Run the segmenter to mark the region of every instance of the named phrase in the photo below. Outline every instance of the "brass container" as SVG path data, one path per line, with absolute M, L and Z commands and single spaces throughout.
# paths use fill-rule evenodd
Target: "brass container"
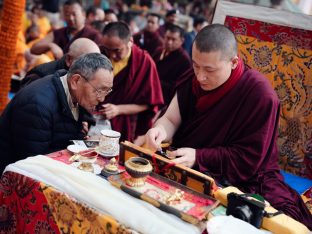
M 125 162 L 125 168 L 127 172 L 131 177 L 126 181 L 128 185 L 132 186 L 133 187 L 139 187 L 144 185 L 145 183 L 146 176 L 150 174 L 151 173 L 153 168 L 149 161 L 149 160 L 139 157 L 133 157 L 131 158 Z

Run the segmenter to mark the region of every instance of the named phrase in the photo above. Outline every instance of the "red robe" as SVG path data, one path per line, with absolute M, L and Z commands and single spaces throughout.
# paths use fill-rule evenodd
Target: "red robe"
M 275 208 L 305 224 L 308 228 L 312 229 L 312 216 L 298 194 L 284 182 L 278 165 L 277 132 L 280 107 L 278 98 L 267 79 L 256 70 L 246 69 L 240 79 L 231 90 L 209 108 L 200 113 L 196 110 L 196 99 L 192 89 L 192 80 L 195 76 L 191 70 L 185 76 L 185 82 L 178 87 L 178 101 L 182 119 L 182 124 L 174 136 L 173 143 L 174 147 L 190 147 L 196 149 L 196 163 L 200 171 L 211 175 L 218 181 L 226 180 L 232 185 L 237 187 L 245 192 L 261 194 Z
M 136 115 L 120 115 L 112 119 L 111 122 L 113 130 L 121 132 L 121 140 L 133 141 L 136 136 L 143 135 L 152 125 L 152 119 L 158 110 L 158 106 L 163 104 L 163 98 L 159 79 L 156 67 L 154 62 L 147 52 L 142 50 L 133 44 L 132 48 L 132 52 L 127 66 L 114 77 L 113 90 L 105 99 L 104 103 L 121 104 L 128 104 L 149 105 L 149 109 Z
M 158 31 L 154 33 L 144 30 L 144 31 L 138 33 L 134 35 L 133 36 L 134 43 L 142 49 L 146 50 L 149 54 L 153 57 L 157 48 L 163 45 L 163 40 L 161 36 L 159 35 Z
M 54 39 L 53 43 L 54 42 L 56 44 L 63 50 L 64 54 L 67 53 L 70 45 L 73 41 L 79 38 L 87 38 L 93 41 L 97 44 L 99 44 L 101 41 L 101 37 L 102 37 L 100 33 L 91 27 L 89 26 L 85 26 L 84 28 L 77 33 L 76 32 L 75 36 L 70 39 L 69 36 L 67 27 L 64 27 L 53 31 Z
M 182 48 L 177 49 L 166 56 L 161 60 L 160 59 L 163 47 L 158 47 L 153 58 L 156 64 L 162 88 L 165 104 L 165 105 L 169 105 L 170 102 L 174 95 L 176 84 L 181 76 L 183 74 L 192 67 L 191 61 L 185 50 Z

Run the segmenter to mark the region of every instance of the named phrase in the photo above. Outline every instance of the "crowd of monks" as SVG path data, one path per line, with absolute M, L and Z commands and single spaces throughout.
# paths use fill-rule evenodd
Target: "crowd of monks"
M 116 38 L 105 35 L 107 30 L 106 25 L 112 22 L 120 22 L 114 27 L 123 29 L 123 24 L 119 21 L 116 13 L 111 9 L 104 10 L 99 7 L 90 6 L 86 11 L 78 1 L 66 1 L 62 7 L 62 14 L 66 25 L 60 28 L 58 23 L 50 23 L 48 18 L 39 6 L 35 6 L 24 16 L 24 25 L 19 37 L 15 73 L 23 78 L 22 87 L 39 77 L 51 74 L 60 69 L 68 69 L 70 64 L 65 58 L 70 58 L 69 49 L 72 42 L 79 38 L 88 38 L 97 44 L 100 48 L 101 52 L 110 58 L 114 66 L 115 86 L 114 91 L 98 109 L 111 120 L 113 128 L 122 133 L 122 140 L 134 141 L 137 137 L 145 133 L 152 123 L 151 121 L 158 111 L 166 108 L 174 94 L 174 88 L 180 76 L 191 67 L 191 49 L 192 41 L 199 30 L 208 24 L 204 16 L 195 17 L 192 30 L 187 33 L 183 26 L 178 25 L 180 11 L 173 9 L 166 12 L 164 25 L 161 25 L 162 16 L 156 13 L 149 13 L 145 14 L 146 24 L 141 30 L 134 33 L 130 24 L 124 26 L 124 33 L 126 37 L 120 36 Z M 90 52 L 79 45 L 75 53 L 79 55 Z M 49 63 L 51 68 L 47 71 L 38 65 Z M 140 67 L 140 72 L 135 71 Z M 122 107 L 121 104 L 128 104 Z M 72 59 L 77 58 L 73 55 Z M 125 113 L 117 113 L 121 111 Z
M 66 147 L 69 141 L 79 129 L 79 137 L 86 136 L 92 120 L 87 118 L 89 114 L 100 114 L 111 122 L 112 129 L 121 133 L 121 141 L 127 140 L 139 144 L 146 143 L 156 148 L 163 141 L 172 141 L 175 146 L 180 147 L 174 154 L 181 157 L 174 162 L 195 168 L 203 173 L 208 173 L 220 181 L 225 180 L 246 192 L 261 193 L 273 206 L 312 228 L 311 216 L 298 194 L 284 183 L 279 171 L 276 141 L 279 101 L 263 75 L 247 68 L 237 56 L 237 48 L 234 36 L 228 29 L 220 25 L 208 27 L 206 18 L 202 16 L 194 16 L 193 29 L 188 32 L 179 23 L 179 11 L 175 9 L 167 10 L 162 26 L 160 15 L 152 12 L 145 15 L 146 24 L 140 31 L 130 19 L 121 21 L 113 10 L 109 9 L 105 11 L 98 7 L 90 7 L 86 12 L 79 1 L 69 0 L 61 7 L 65 26 L 51 25 L 47 17 L 42 14 L 42 9 L 34 6 L 25 21 L 25 26 L 19 37 L 16 73 L 24 77 L 21 90 L 8 106 L 0 120 L 0 149 L 6 149 L 8 153 L 1 165 L 0 171 L 8 164 L 31 155 L 48 153 Z M 48 105 L 45 112 L 32 106 L 28 109 L 43 117 L 56 110 L 58 121 L 50 118 L 52 131 L 38 128 L 43 120 L 39 118 L 37 123 L 28 126 L 52 141 L 43 145 L 41 139 L 34 140 L 34 135 L 15 132 L 10 139 L 3 131 L 11 131 L 9 116 L 14 114 L 14 105 L 22 110 L 31 100 L 18 100 L 23 96 L 37 102 L 33 94 L 38 88 L 43 96 L 45 86 L 51 100 L 45 100 Z M 27 131 L 28 119 L 22 120 L 19 115 L 18 124 Z M 53 103 L 52 97 L 62 99 L 63 104 Z M 60 111 L 72 118 L 66 120 Z M 65 93 L 61 96 L 57 93 L 64 89 Z M 57 87 L 52 90 L 51 82 Z M 32 118 L 27 110 L 27 118 Z M 91 93 L 82 93 L 83 89 Z M 97 95 L 93 97 L 90 90 Z M 80 70 L 85 66 L 86 70 Z

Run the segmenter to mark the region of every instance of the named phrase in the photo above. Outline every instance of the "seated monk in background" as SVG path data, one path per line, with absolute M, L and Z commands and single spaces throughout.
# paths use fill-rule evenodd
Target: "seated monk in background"
M 163 45 L 163 40 L 158 31 L 159 27 L 160 16 L 157 14 L 153 13 L 149 13 L 146 18 L 147 18 L 147 23 L 145 29 L 133 35 L 133 37 L 134 43 L 142 49 L 146 50 L 153 57 L 154 54 L 157 48 Z
M 184 39 L 184 30 L 180 27 L 176 25 L 168 26 L 164 39 L 164 46 L 157 48 L 153 57 L 157 67 L 157 69 L 161 83 L 164 98 L 165 106 L 168 106 L 174 94 L 175 87 L 181 76 L 181 75 L 192 67 L 191 61 L 187 53 L 182 47 Z
M 102 42 L 100 46 L 101 50 L 112 62 L 114 70 L 114 88 L 111 94 L 107 96 L 104 103 L 100 106 L 100 110 L 107 119 L 111 120 L 112 129 L 121 133 L 121 140 L 134 141 L 136 137 L 144 135 L 148 129 L 152 126 L 152 120 L 158 110 L 158 106 L 163 104 L 163 98 L 159 78 L 155 64 L 149 54 L 133 44 L 130 30 L 127 24 L 120 22 L 111 22 L 104 27 Z
M 82 7 L 78 1 L 73 0 L 69 0 L 64 3 L 63 10 L 64 16 L 67 26 L 53 31 L 51 32 L 45 37 L 33 45 L 31 49 L 31 53 L 36 54 L 41 54 L 46 52 L 50 49 L 56 59 L 59 59 L 67 52 L 69 47 L 72 42 L 78 38 L 86 37 L 92 40 L 97 44 L 100 42 L 101 36 L 99 32 L 94 29 L 90 26 L 85 26 L 85 15 Z
M 279 99 L 268 81 L 261 73 L 246 67 L 237 55 L 237 44 L 234 34 L 224 26 L 219 24 L 212 24 L 202 29 L 196 36 L 192 50 L 193 69 L 185 73 L 185 81 L 178 86 L 177 91 L 166 112 L 146 134 L 145 139 L 148 146 L 155 149 L 164 141 L 172 141 L 172 145 L 178 149 L 172 152 L 170 157 L 181 156 L 171 161 L 185 166 L 198 168 L 200 172 L 207 173 L 219 181 L 225 181 L 247 193 L 261 194 L 274 208 L 281 211 L 312 229 L 312 216 L 300 196 L 283 181 L 278 162 L 277 134 L 280 106 Z

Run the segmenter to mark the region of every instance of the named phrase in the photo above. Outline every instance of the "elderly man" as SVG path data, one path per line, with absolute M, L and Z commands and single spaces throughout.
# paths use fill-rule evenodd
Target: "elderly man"
M 90 117 L 98 103 L 104 101 L 106 95 L 111 92 L 113 83 L 113 70 L 112 65 L 108 58 L 99 53 L 91 53 L 79 57 L 71 66 L 67 75 L 61 76 L 57 73 L 31 83 L 19 92 L 16 95 L 10 102 L 0 118 L 0 152 L 1 150 L 0 170 L 2 171 L 6 165 L 29 156 L 39 154 L 45 154 L 66 148 L 71 139 L 83 139 L 86 135 L 88 128 L 86 122 Z
M 149 146 L 156 149 L 162 141 L 172 141 L 172 145 L 179 148 L 169 156 L 173 157 L 180 156 L 172 161 L 186 166 L 198 168 L 201 172 L 210 174 L 218 181 L 226 181 L 245 192 L 260 194 L 275 208 L 303 223 L 312 229 L 312 218 L 311 214 L 298 194 L 284 183 L 278 164 L 278 152 L 276 140 L 279 115 L 279 100 L 267 79 L 257 71 L 245 67 L 242 61 L 237 55 L 237 45 L 234 34 L 223 25 L 213 24 L 202 29 L 197 35 L 193 44 L 192 55 L 194 73 L 191 69 L 185 76 L 185 82 L 180 85 L 164 116 L 157 121 L 154 127 L 147 132 L 146 141 Z
M 27 85 L 33 81 L 51 74 L 53 74 L 57 71 L 63 69 L 67 71 L 75 59 L 84 54 L 91 53 L 100 53 L 100 50 L 98 46 L 91 40 L 87 38 L 78 38 L 70 45 L 69 50 L 61 59 L 53 61 L 43 64 L 39 65 L 28 71 L 21 83 L 22 87 L 23 86 Z
M 107 98 L 100 108 L 107 119 L 111 120 L 112 128 L 117 131 L 121 132 L 121 140 L 126 140 L 133 141 L 136 137 L 144 134 L 151 126 L 153 118 L 157 111 L 158 106 L 162 104 L 163 100 L 160 83 L 156 67 L 154 62 L 147 52 L 142 50 L 133 44 L 131 34 L 128 25 L 122 22 L 111 22 L 104 29 L 102 42 L 100 47 L 102 52 L 106 54 L 112 62 L 114 69 L 114 90 Z
M 184 39 L 184 30 L 180 27 L 176 25 L 169 25 L 165 34 L 164 45 L 165 46 L 157 48 L 153 57 L 156 64 L 161 83 L 164 99 L 165 105 L 168 106 L 171 100 L 174 95 L 174 92 L 176 85 L 179 81 L 181 75 L 192 67 L 190 59 L 186 52 L 182 47 Z
M 65 2 L 63 7 L 64 19 L 66 22 L 67 26 L 53 31 L 49 33 L 46 37 L 42 39 L 33 45 L 31 49 L 31 53 L 38 55 L 49 51 L 50 49 L 56 59 L 60 59 L 63 55 L 63 54 L 67 52 L 69 47 L 72 42 L 78 38 L 86 37 L 92 40 L 96 43 L 100 43 L 101 36 L 99 32 L 94 29 L 90 26 L 85 26 L 85 15 L 82 7 L 78 1 L 73 0 L 69 0 Z
M 133 36 L 134 43 L 142 49 L 143 49 L 149 52 L 149 54 L 153 57 L 155 50 L 159 47 L 163 45 L 163 40 L 158 31 L 159 26 L 160 16 L 157 14 L 153 13 L 149 13 L 146 18 L 147 18 L 147 24 L 144 30 L 134 35 Z

